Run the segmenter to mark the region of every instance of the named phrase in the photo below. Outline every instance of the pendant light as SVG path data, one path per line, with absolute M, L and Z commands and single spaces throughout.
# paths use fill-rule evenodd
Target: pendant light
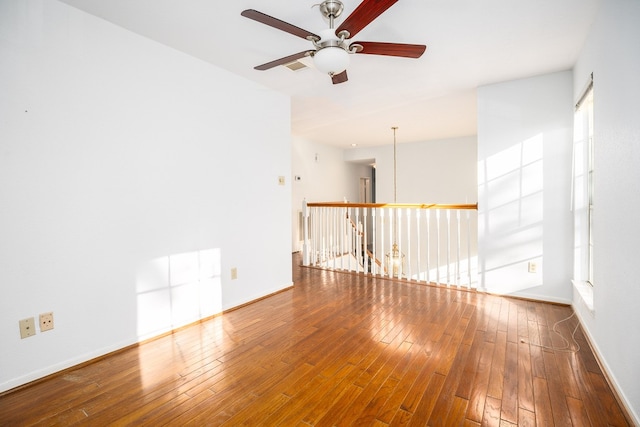
M 386 254 L 385 259 L 385 264 L 386 270 L 389 276 L 399 278 L 404 276 L 404 271 L 405 255 L 401 253 L 397 242 L 398 225 L 397 222 L 397 210 L 392 208 L 393 216 L 393 220 L 392 224 L 393 230 L 393 242 L 391 251 Z M 396 132 L 399 127 L 395 126 L 391 128 L 393 131 L 393 203 L 397 205 L 397 161 Z

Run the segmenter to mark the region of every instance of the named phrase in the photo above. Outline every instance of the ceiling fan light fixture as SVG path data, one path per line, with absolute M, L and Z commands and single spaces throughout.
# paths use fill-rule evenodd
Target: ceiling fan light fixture
M 338 74 L 345 70 L 349 64 L 349 54 L 342 47 L 330 46 L 318 50 L 313 57 L 314 63 L 317 69 L 324 73 L 331 75 Z
M 313 43 L 317 49 L 313 56 L 314 63 L 317 69 L 322 72 L 331 76 L 344 72 L 349 64 L 349 54 L 344 47 L 344 40 L 337 37 L 333 28 L 328 28 L 323 30 L 319 34 L 322 40 Z
M 347 70 L 350 54 L 358 54 L 381 55 L 411 58 L 418 58 L 424 53 L 426 46 L 422 45 L 382 42 L 363 42 L 351 43 L 351 38 L 399 0 L 363 0 L 341 24 L 337 29 L 334 25 L 336 20 L 344 11 L 344 6 L 341 0 L 323 0 L 317 5 L 323 17 L 329 21 L 329 27 L 317 33 L 313 33 L 296 26 L 253 9 L 247 9 L 241 12 L 242 16 L 301 38 L 312 43 L 315 49 L 303 51 L 274 60 L 254 67 L 254 69 L 262 71 L 274 68 L 280 65 L 286 65 L 292 62 L 308 56 L 313 57 L 315 68 L 331 77 L 331 81 L 335 85 L 348 81 Z

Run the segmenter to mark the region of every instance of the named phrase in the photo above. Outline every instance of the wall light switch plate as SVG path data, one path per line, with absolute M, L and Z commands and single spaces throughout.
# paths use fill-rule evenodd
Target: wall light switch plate
M 35 322 L 34 317 L 29 318 L 25 319 L 19 321 L 20 332 L 22 340 L 23 339 L 29 337 L 30 337 L 36 334 Z
M 280 176 L 279 175 L 278 180 L 279 185 L 284 186 L 285 184 L 285 178 L 284 176 Z

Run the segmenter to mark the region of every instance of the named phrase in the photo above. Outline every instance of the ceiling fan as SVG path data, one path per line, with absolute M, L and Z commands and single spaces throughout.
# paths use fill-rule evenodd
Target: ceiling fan
M 320 12 L 329 22 L 329 28 L 320 31 L 318 35 L 273 17 L 252 9 L 244 10 L 240 15 L 313 42 L 314 48 L 297 53 L 254 67 L 257 70 L 267 70 L 280 65 L 288 64 L 304 57 L 309 56 L 313 57 L 315 67 L 331 77 L 333 85 L 348 81 L 346 69 L 349 63 L 349 54 L 367 54 L 414 58 L 419 58 L 426 49 L 425 45 L 408 44 L 381 42 L 351 41 L 354 36 L 390 7 L 399 0 L 363 0 L 360 4 L 342 23 L 338 28 L 334 30 L 334 20 L 340 16 L 343 10 L 343 3 L 338 0 L 324 0 L 319 5 Z

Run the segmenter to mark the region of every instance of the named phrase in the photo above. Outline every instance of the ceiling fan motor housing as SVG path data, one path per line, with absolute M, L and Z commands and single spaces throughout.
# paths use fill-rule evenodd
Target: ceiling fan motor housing
M 331 21 L 335 18 L 339 17 L 343 11 L 344 7 L 342 2 L 338 0 L 324 0 L 320 5 L 320 10 L 323 16 Z

